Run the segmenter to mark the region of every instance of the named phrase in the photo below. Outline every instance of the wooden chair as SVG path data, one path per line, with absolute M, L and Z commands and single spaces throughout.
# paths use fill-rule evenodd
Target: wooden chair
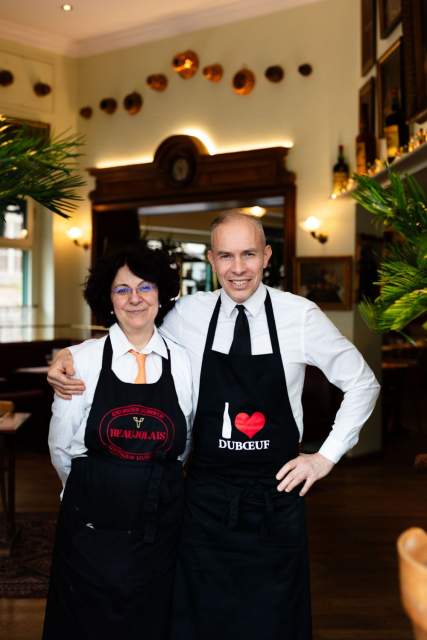
M 422 528 L 410 528 L 402 533 L 398 539 L 397 545 L 399 558 L 401 599 L 405 610 L 412 622 L 415 640 L 427 640 L 427 534 Z
M 9 414 L 14 412 L 14 405 L 13 401 L 7 400 L 0 400 L 0 417 L 4 415 Z

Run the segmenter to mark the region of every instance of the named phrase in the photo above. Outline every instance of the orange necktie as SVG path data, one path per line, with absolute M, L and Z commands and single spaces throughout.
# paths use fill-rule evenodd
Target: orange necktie
M 146 383 L 145 366 L 146 354 L 140 353 L 134 350 L 130 350 L 130 353 L 135 356 L 137 363 L 138 367 L 138 371 L 134 383 L 142 384 Z

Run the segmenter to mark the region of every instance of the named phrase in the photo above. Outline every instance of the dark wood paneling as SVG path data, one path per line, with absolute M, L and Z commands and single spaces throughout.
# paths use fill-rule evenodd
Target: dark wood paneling
M 287 289 L 292 286 L 292 261 L 295 254 L 295 210 L 296 196 L 295 175 L 286 169 L 286 160 L 289 149 L 280 147 L 211 155 L 207 153 L 200 141 L 186 136 L 173 136 L 161 144 L 152 163 L 105 168 L 89 169 L 90 174 L 96 178 L 96 186 L 91 194 L 93 217 L 93 259 L 105 252 L 106 246 L 127 242 L 135 238 L 137 218 L 137 209 L 142 206 L 230 200 L 249 201 L 264 197 L 284 196 L 284 259 Z M 170 173 L 171 162 L 180 154 L 187 154 L 195 168 L 193 178 L 186 184 L 175 184 Z

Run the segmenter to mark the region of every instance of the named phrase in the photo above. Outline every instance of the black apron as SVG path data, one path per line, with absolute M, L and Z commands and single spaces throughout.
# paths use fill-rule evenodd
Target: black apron
M 86 426 L 85 441 L 88 456 L 73 459 L 60 510 L 45 620 L 43 640 L 142 640 L 164 640 L 168 638 L 178 538 L 182 522 L 184 494 L 181 463 L 176 458 L 185 448 L 187 431 L 185 418 L 179 404 L 171 372 L 170 359 L 162 358 L 162 375 L 156 383 L 139 385 L 121 382 L 111 370 L 112 356 L 111 340 L 107 337 L 104 348 L 102 367 Z
M 299 488 L 289 493 L 278 493 L 275 475 L 280 467 L 299 453 L 299 434 L 290 405 L 270 296 L 267 292 L 265 307 L 273 354 L 241 356 L 214 352 L 212 348 L 220 307 L 219 299 L 210 322 L 202 364 L 198 407 L 193 428 L 194 450 L 188 480 L 185 516 L 177 569 L 172 640 L 311 640 L 311 622 L 308 561 L 305 523 L 304 500 L 298 493 Z

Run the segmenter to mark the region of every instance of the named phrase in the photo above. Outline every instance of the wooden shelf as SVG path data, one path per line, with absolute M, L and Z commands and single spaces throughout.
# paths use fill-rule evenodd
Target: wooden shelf
M 427 143 L 425 143 L 413 151 L 402 156 L 395 160 L 390 166 L 393 171 L 410 175 L 414 175 L 420 171 L 427 168 Z M 385 169 L 371 177 L 381 184 L 386 184 L 388 181 L 388 170 Z M 336 196 L 333 200 L 338 200 L 351 197 L 351 196 L 355 189 L 353 188 Z
M 405 173 L 409 175 L 413 175 L 425 168 L 427 168 L 427 143 L 425 143 L 413 151 L 402 156 L 394 161 L 391 166 L 392 170 L 401 173 Z M 383 170 L 374 176 L 380 183 L 387 182 L 387 170 Z

